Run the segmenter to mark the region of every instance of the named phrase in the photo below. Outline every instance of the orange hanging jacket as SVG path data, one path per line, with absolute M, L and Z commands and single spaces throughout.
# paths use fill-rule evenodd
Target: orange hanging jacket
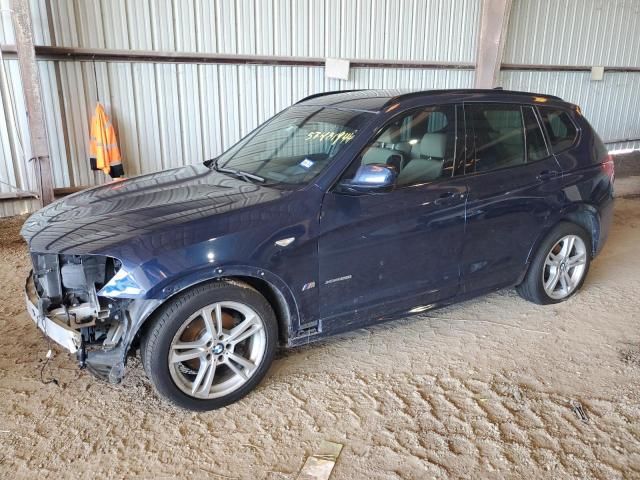
M 90 141 L 89 147 L 91 168 L 95 170 L 100 170 L 114 178 L 122 176 L 124 172 L 122 167 L 121 158 L 114 129 L 102 105 L 98 102 L 91 122 Z

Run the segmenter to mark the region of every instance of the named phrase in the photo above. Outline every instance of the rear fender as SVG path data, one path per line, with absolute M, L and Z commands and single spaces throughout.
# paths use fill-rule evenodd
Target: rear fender
M 591 236 L 592 250 L 591 255 L 594 256 L 598 250 L 598 240 L 600 237 L 600 217 L 598 211 L 591 205 L 583 203 L 571 204 L 554 216 L 553 221 L 549 222 L 533 242 L 527 257 L 526 267 L 518 282 L 521 283 L 525 276 L 533 258 L 542 242 L 558 223 L 565 221 L 573 223 L 578 225 L 585 229 Z

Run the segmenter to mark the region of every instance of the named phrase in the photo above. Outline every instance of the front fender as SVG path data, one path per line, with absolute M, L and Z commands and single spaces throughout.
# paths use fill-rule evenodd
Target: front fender
M 264 282 L 269 286 L 284 304 L 288 313 L 286 321 L 286 332 L 289 336 L 299 328 L 300 320 L 298 303 L 291 290 L 284 280 L 277 275 L 267 269 L 246 265 L 227 265 L 217 267 L 200 269 L 179 277 L 169 280 L 161 285 L 150 290 L 146 294 L 146 299 L 132 300 L 130 311 L 134 308 L 138 310 L 134 316 L 131 327 L 132 334 L 135 335 L 150 315 L 161 305 L 179 293 L 201 283 L 220 279 L 244 277 Z M 154 305 L 150 310 L 149 305 Z
M 296 324 L 299 320 L 298 313 L 298 306 L 295 298 L 289 286 L 276 274 L 266 269 L 254 266 L 246 265 L 227 265 L 217 267 L 200 269 L 164 283 L 160 286 L 148 291 L 146 297 L 150 299 L 159 299 L 163 301 L 176 294 L 186 289 L 203 282 L 225 278 L 234 277 L 248 277 L 263 281 L 267 283 L 283 296 L 289 310 L 292 324 Z
M 116 384 L 124 377 L 126 357 L 136 336 L 149 318 L 164 304 L 177 294 L 203 282 L 224 279 L 241 277 L 259 280 L 267 283 L 281 299 L 285 303 L 288 315 L 285 321 L 287 335 L 290 339 L 299 327 L 299 316 L 297 302 L 290 289 L 282 279 L 270 271 L 252 266 L 234 265 L 198 271 L 174 280 L 166 284 L 155 292 L 156 298 L 135 299 L 123 300 L 127 304 L 122 306 L 126 313 L 127 327 L 126 332 L 118 346 L 108 351 L 93 352 L 86 358 L 86 365 L 97 376 Z M 150 291 L 147 296 L 154 293 Z

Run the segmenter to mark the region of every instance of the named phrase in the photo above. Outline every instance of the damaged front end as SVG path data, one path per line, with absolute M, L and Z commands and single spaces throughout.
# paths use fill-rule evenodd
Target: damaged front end
M 81 368 L 85 367 L 99 378 L 115 383 L 123 378 L 127 351 L 139 326 L 157 304 L 155 301 L 115 298 L 105 295 L 118 279 L 118 273 L 123 269 L 120 261 L 112 257 L 93 255 L 32 254 L 33 270 L 29 276 L 25 288 L 27 308 L 33 320 L 45 335 L 76 355 Z

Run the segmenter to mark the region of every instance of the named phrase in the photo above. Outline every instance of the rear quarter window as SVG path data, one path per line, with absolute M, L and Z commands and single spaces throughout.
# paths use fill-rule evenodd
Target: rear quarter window
M 548 135 L 551 147 L 554 153 L 558 153 L 569 148 L 574 145 L 578 136 L 578 130 L 568 113 L 562 110 L 548 107 L 539 107 L 539 109 L 544 125 Z

